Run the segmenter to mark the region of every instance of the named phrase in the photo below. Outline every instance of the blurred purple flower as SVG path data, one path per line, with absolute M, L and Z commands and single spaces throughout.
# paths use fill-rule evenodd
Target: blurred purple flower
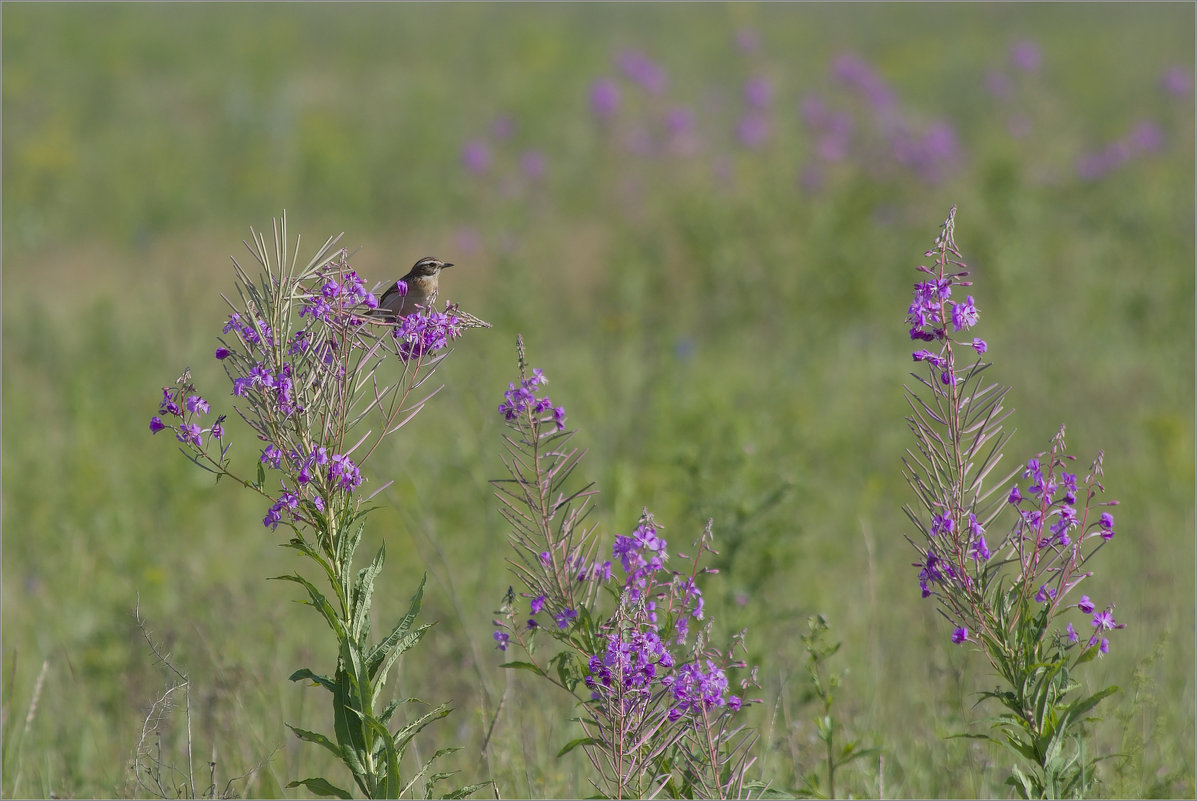
M 1166 71 L 1161 78 L 1161 83 L 1165 91 L 1178 98 L 1192 97 L 1193 81 L 1192 71 L 1178 66 L 1174 66 Z
M 538 181 L 544 176 L 546 165 L 546 160 L 544 154 L 538 150 L 532 149 L 524 152 L 520 161 L 520 166 L 521 170 L 526 177 L 533 181 Z
M 1159 125 L 1150 120 L 1143 120 L 1136 124 L 1127 137 L 1127 143 L 1132 154 L 1154 153 L 1160 150 L 1164 143 L 1164 134 Z
M 626 78 L 652 94 L 661 94 L 667 87 L 667 78 L 662 67 L 641 51 L 633 50 L 627 50 L 620 53 L 615 60 L 616 65 Z
M 668 147 L 671 152 L 683 155 L 693 155 L 698 149 L 693 112 L 689 108 L 682 106 L 674 106 L 666 113 L 665 126 L 669 138 Z
M 510 138 L 514 132 L 515 126 L 514 119 L 508 114 L 502 114 L 494 119 L 491 126 L 491 134 L 497 139 L 501 140 Z
M 744 88 L 744 96 L 750 107 L 760 110 L 768 110 L 772 105 L 774 92 L 771 82 L 763 76 L 754 76 L 747 81 Z
M 737 127 L 737 136 L 741 144 L 750 149 L 758 149 L 768 141 L 770 134 L 770 124 L 766 116 L 758 112 L 750 111 L 742 117 Z
M 860 92 L 877 112 L 891 110 L 896 104 L 896 95 L 889 89 L 870 63 L 853 53 L 843 53 L 834 59 L 831 70 L 833 77 L 840 82 Z
M 741 28 L 736 35 L 736 42 L 737 46 L 742 52 L 747 53 L 757 52 L 760 47 L 760 36 L 757 30 L 750 28 Z
M 485 173 L 491 165 L 491 152 L 489 146 L 483 141 L 479 139 L 472 139 L 465 144 L 462 151 L 462 161 L 467 170 L 475 174 Z
M 668 111 L 666 118 L 666 126 L 668 131 L 671 136 L 681 136 L 686 135 L 692 132 L 694 127 L 694 117 L 692 112 L 687 107 L 675 106 Z
M 1035 72 L 1041 64 L 1042 56 L 1039 46 L 1032 41 L 1023 39 L 1016 42 L 1012 45 L 1010 52 L 1010 58 L 1013 65 L 1020 70 L 1027 72 Z
M 613 117 L 620 104 L 620 89 L 613 79 L 606 78 L 597 80 L 591 87 L 590 94 L 590 103 L 592 111 L 597 117 L 603 120 Z
M 815 152 L 821 160 L 829 162 L 836 162 L 844 160 L 847 156 L 849 147 L 849 137 L 833 132 L 828 132 L 818 139 L 815 146 Z

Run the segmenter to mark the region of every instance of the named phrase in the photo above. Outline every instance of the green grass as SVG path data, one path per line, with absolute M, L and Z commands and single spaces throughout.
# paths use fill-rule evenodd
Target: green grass
M 282 796 L 287 780 L 336 771 L 282 726 L 325 727 L 323 696 L 285 681 L 301 665 L 332 669 L 321 632 L 287 587 L 264 580 L 294 568 L 251 494 L 212 482 L 146 429 L 160 390 L 188 364 L 215 406 L 227 390 L 212 354 L 241 241 L 285 208 L 307 251 L 342 230 L 359 270 L 381 283 L 430 253 L 456 261 L 442 292 L 495 326 L 466 336 L 438 374 L 446 388 L 369 473 L 374 486 L 393 478 L 367 535 L 389 547 L 377 619 L 396 616 L 424 570 L 430 574 L 424 614 L 440 623 L 393 680 L 398 692 L 458 707 L 421 746 L 458 745 L 463 782 L 493 777 L 504 797 L 586 794 L 582 755 L 553 756 L 574 733 L 565 700 L 499 668 L 489 621 L 509 583 L 502 522 L 486 481 L 502 474 L 498 404 L 514 373 L 517 330 L 590 451 L 583 465 L 600 490 L 598 518 L 610 536 L 629 529 L 648 505 L 675 547 L 693 539 L 712 516 L 723 562 L 706 607 L 728 631 L 743 626 L 761 674 L 761 774 L 785 788 L 819 764 L 800 668 L 806 615 L 825 612 L 844 648 L 832 661 L 849 671 L 836 708 L 850 735 L 886 748 L 883 763 L 857 763 L 838 782 L 856 796 L 1002 796 L 1007 756 L 946 736 L 977 724 L 973 693 L 993 683 L 918 593 L 901 505 L 912 498 L 900 477 L 909 353 L 903 318 L 916 267 L 951 203 L 959 203 L 958 240 L 972 269 L 996 379 L 1011 386 L 1012 463 L 1043 449 L 1062 422 L 1081 461 L 1105 448 L 1106 486 L 1118 507 L 1119 536 L 1098 560 L 1088 591 L 1129 623 L 1087 681 L 1122 686 L 1093 729 L 1092 750 L 1133 754 L 1124 767 L 1107 763 L 1102 795 L 1186 797 L 1194 792 L 1194 185 L 1192 101 L 1167 100 L 1156 81 L 1168 66 L 1193 67 L 1193 9 L 1186 5 L 623 5 L 473 5 L 3 5 L 3 795 L 131 795 L 127 769 L 148 707 L 165 682 L 132 619 L 136 606 L 190 680 L 197 767 L 215 760 L 217 784 L 259 768 L 231 792 Z M 827 63 L 843 49 L 866 55 L 887 79 L 916 127 L 941 117 L 955 125 L 967 159 L 940 185 L 841 165 L 819 193 L 800 189 L 795 177 L 812 144 L 796 109 L 807 92 L 836 92 Z M 599 135 L 586 108 L 588 88 L 628 46 L 648 51 L 670 74 L 669 100 L 694 106 L 706 148 L 694 159 L 632 157 Z M 1034 133 L 1014 140 L 982 78 L 1021 36 L 1042 46 L 1044 66 L 1015 96 Z M 522 150 L 541 149 L 549 165 L 542 184 L 505 189 L 503 176 L 472 177 L 460 165 L 460 148 L 506 113 L 516 122 L 511 140 L 493 143 L 497 172 L 512 178 Z M 1125 134 L 1140 117 L 1157 121 L 1166 147 L 1089 184 L 1074 177 L 1075 156 Z M 760 153 L 734 146 L 743 80 L 767 73 L 776 87 L 774 142 Z M 625 120 L 651 113 L 655 104 L 624 83 Z M 761 31 L 762 51 L 745 57 L 733 45 L 741 25 Z M 488 755 L 477 755 L 497 702 L 507 696 Z M 177 712 L 163 749 L 181 755 Z M 233 453 L 252 461 L 253 444 L 242 436 Z

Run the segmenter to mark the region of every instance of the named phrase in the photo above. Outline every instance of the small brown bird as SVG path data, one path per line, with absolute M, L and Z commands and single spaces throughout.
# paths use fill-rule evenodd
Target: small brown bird
M 414 313 L 420 308 L 429 308 L 435 300 L 439 289 L 439 275 L 442 270 L 454 265 L 434 257 L 425 257 L 416 262 L 409 272 L 398 280 L 406 285 L 406 293 L 400 292 L 399 281 L 392 284 L 380 298 L 378 308 L 373 311 L 373 315 L 393 322 L 399 318 Z

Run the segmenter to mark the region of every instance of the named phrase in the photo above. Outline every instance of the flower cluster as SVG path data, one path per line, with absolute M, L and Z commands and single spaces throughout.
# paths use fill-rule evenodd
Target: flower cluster
M 608 633 L 606 652 L 589 657 L 586 685 L 593 690 L 592 699 L 599 700 L 598 686 L 610 688 L 614 680 L 622 682 L 621 691 L 643 690 L 647 693 L 655 681 L 660 687 L 667 688 L 675 702 L 668 713 L 671 721 L 704 708 L 729 704 L 734 711 L 739 709 L 742 700 L 735 696 L 727 697 L 728 684 L 724 671 L 709 659 L 689 662 L 676 658 L 668 648 L 685 647 L 691 619 L 703 620 L 703 596 L 693 576 L 686 576 L 666 569 L 667 545 L 651 515 L 645 512 L 635 530 L 629 535 L 618 535 L 612 550 L 613 557 L 619 560 L 624 572 L 620 600 L 629 617 L 618 626 L 619 633 Z M 671 626 L 671 639 L 662 639 L 662 626 Z M 663 612 L 666 620 L 662 623 L 659 615 Z
M 914 298 L 907 311 L 907 321 L 910 326 L 909 333 L 911 340 L 930 343 L 937 342 L 942 343 L 938 353 L 923 348 L 912 353 L 914 362 L 926 362 L 940 371 L 939 380 L 945 384 L 957 380 L 950 361 L 950 338 L 946 327 L 950 321 L 954 334 L 974 327 L 979 320 L 979 313 L 970 294 L 963 302 L 951 300 L 953 284 L 968 286 L 969 282 L 960 281 L 963 274 L 956 274 L 914 284 Z M 964 343 L 979 355 L 988 352 L 987 343 L 978 337 Z M 920 271 L 931 272 L 926 266 L 920 266 Z
M 154 434 L 168 428 L 175 431 L 177 441 L 196 449 L 204 448 L 204 434 L 208 435 L 209 441 L 214 440 L 222 444 L 222 454 L 228 447 L 223 444 L 225 415 L 220 415 L 209 428 L 202 428 L 199 418 L 210 412 L 210 404 L 198 394 L 189 374 L 185 373 L 173 387 L 164 387 L 158 414 L 166 417 L 166 422 L 157 414 L 151 418 L 149 429 Z
M 259 481 L 244 482 L 272 501 L 262 523 L 273 530 L 288 517 L 293 522 L 306 520 L 354 494 L 364 483 L 359 464 L 338 444 L 344 442 L 342 411 L 358 404 L 352 396 L 366 386 L 384 394 L 407 393 L 418 381 L 379 389 L 379 382 L 361 377 L 380 363 L 373 355 L 388 344 L 400 361 L 419 360 L 446 347 L 464 328 L 487 325 L 451 306 L 443 314 L 432 309 L 405 316 L 390 326 L 390 337 L 377 337 L 371 332 L 383 325 L 369 315 L 379 302 L 349 263 L 347 250 L 331 251 L 327 247 L 304 272 L 290 276 L 280 269 L 257 286 L 241 271 L 243 307 L 233 309 L 223 327 L 215 355 L 231 382 L 231 395 L 246 404 L 235 408 L 263 444 L 259 463 L 280 472 L 280 489 L 271 492 Z M 159 414 L 149 424 L 154 433 L 170 426 L 180 441 L 192 447 L 194 459 L 218 473 L 226 471 L 223 416 L 211 428 L 201 428 L 197 416 L 210 408 L 185 376 L 175 388 L 165 388 Z M 219 459 L 207 454 L 203 434 L 221 443 Z M 373 408 L 398 410 L 402 403 L 383 403 L 381 395 L 365 402 Z M 269 256 L 255 254 L 264 265 Z M 313 416 L 311 410 L 333 411 Z M 392 430 L 390 424 L 379 427 L 384 432 Z
M 499 405 L 498 410 L 509 421 L 513 421 L 518 417 L 527 413 L 531 415 L 540 422 L 547 422 L 548 417 L 542 421 L 535 416 L 547 414 L 551 409 L 551 418 L 557 430 L 562 431 L 565 427 L 565 409 L 561 407 L 554 407 L 551 400 L 547 395 L 538 399 L 535 387 L 548 383 L 542 371 L 534 368 L 529 376 L 522 378 L 518 386 L 514 383 L 509 383 L 508 389 L 504 394 L 504 402 Z
M 299 314 L 301 318 L 307 316 L 331 324 L 337 324 L 343 320 L 351 325 L 360 325 L 365 322 L 359 315 L 350 313 L 362 306 L 372 310 L 378 308 L 378 300 L 373 293 L 367 290 L 361 277 L 353 270 L 345 270 L 342 265 L 336 264 L 325 268 L 317 277 L 318 287 L 307 299 Z
M 1100 490 L 1100 456 L 1084 479 L 1066 469 L 1072 457 L 1065 454 L 1062 427 L 1049 451 L 1027 461 L 1021 471 L 1022 484 L 1014 483 L 1004 498 L 1017 515 L 1012 531 L 996 548 L 990 548 L 985 529 L 999 513 L 1000 497 L 990 503 L 981 482 L 1000 456 L 998 448 L 980 449 L 987 440 L 1004 441 L 1000 433 L 1002 389 L 982 385 L 978 376 L 987 365 L 970 361 L 966 367 L 956 364 L 953 346 L 968 347 L 980 356 L 989 350 L 984 340 L 964 335 L 980 321 L 974 298 L 954 299 L 953 288 L 972 286 L 953 242 L 954 207 L 934 248 L 923 255 L 938 260 L 935 268 L 919 266 L 919 271 L 930 276 L 914 285 L 914 297 L 905 314 L 911 341 L 938 344 L 938 348 L 914 350 L 912 359 L 930 371 L 923 383 L 935 395 L 935 405 L 916 406 L 917 416 L 909 421 L 928 460 L 907 476 L 919 493 L 927 513 L 920 524 L 926 535 L 922 561 L 915 563 L 922 597 L 936 596 L 948 609 L 955 626 L 951 637 L 955 643 L 970 641 L 969 626 L 985 626 L 973 597 L 979 587 L 978 578 L 1009 564 L 1018 569 L 1017 584 L 1028 589 L 1036 603 L 1050 603 L 1054 615 L 1066 595 L 1090 574 L 1079 569 L 1095 549 L 1114 537 L 1113 515 L 1103 511 L 1095 521 L 1089 518 L 1091 504 Z M 967 464 L 976 473 L 963 486 L 936 464 Z M 1095 639 L 1089 644 L 1108 649 L 1108 642 Z M 1067 631 L 1069 642 L 1076 642 L 1070 623 Z M 1001 553 L 1001 562 L 990 563 L 996 551 Z
M 463 328 L 460 318 L 453 313 L 442 313 L 430 309 L 425 312 L 408 314 L 397 321 L 392 329 L 392 337 L 398 345 L 398 355 L 402 361 L 416 360 L 445 348 L 449 342 L 461 335 Z

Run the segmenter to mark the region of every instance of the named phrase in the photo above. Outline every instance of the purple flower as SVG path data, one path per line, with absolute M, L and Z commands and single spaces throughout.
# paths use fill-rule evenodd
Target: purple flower
M 1144 120 L 1137 123 L 1127 136 L 1126 142 L 1129 152 L 1133 155 L 1158 152 L 1164 146 L 1164 133 L 1158 124 L 1150 120 Z
M 1112 606 L 1094 614 L 1092 618 L 1092 625 L 1100 631 L 1124 628 L 1126 624 L 1117 624 L 1112 613 Z
M 978 562 L 987 561 L 991 556 L 991 552 L 983 536 L 978 535 L 971 545 L 971 555 L 974 560 Z
M 1016 485 L 1012 487 L 1007 499 L 1007 502 L 1013 505 L 1017 505 L 1024 499 L 1017 485 Z
M 498 630 L 496 630 L 493 635 L 494 639 L 496 640 L 498 649 L 501 651 L 506 651 L 509 640 L 509 635 L 505 632 Z
M 966 627 L 958 627 L 954 629 L 951 639 L 953 643 L 962 644 L 968 640 L 968 631 Z
M 592 111 L 600 120 L 607 120 L 613 117 L 618 109 L 620 101 L 620 93 L 618 85 L 611 79 L 605 78 L 597 81 L 592 85 L 590 92 L 590 103 Z
M 208 403 L 199 395 L 190 395 L 186 401 L 186 406 L 190 412 L 205 414 L 209 412 L 210 408 Z
M 737 127 L 737 136 L 741 144 L 750 149 L 757 149 L 761 147 L 768 141 L 770 134 L 770 125 L 767 117 L 759 112 L 750 111 L 742 117 Z
M 616 59 L 616 65 L 626 78 L 652 94 L 661 94 L 667 86 L 667 79 L 663 68 L 644 53 L 636 50 L 629 50 L 621 52 Z
M 260 458 L 261 463 L 270 465 L 276 469 L 280 469 L 283 453 L 278 447 L 273 444 L 269 444 L 263 451 Z
M 973 296 L 968 296 L 966 303 L 954 303 L 952 309 L 952 322 L 955 331 L 960 331 L 974 326 L 978 321 L 979 317 L 979 313 L 974 304 Z
M 1087 595 L 1083 595 L 1081 601 L 1077 604 L 1077 608 L 1082 612 L 1086 614 L 1090 614 L 1094 612 L 1095 606 Z
M 351 492 L 359 487 L 363 481 L 359 469 L 349 457 L 337 454 L 331 457 L 329 472 L 329 479 L 339 485 L 340 489 Z
M 462 161 L 467 170 L 475 174 L 485 173 L 489 169 L 491 162 L 491 152 L 488 144 L 480 139 L 472 139 L 465 144 L 462 151 Z
M 1011 47 L 1010 56 L 1011 61 L 1016 68 L 1026 72 L 1034 72 L 1039 68 L 1042 57 L 1041 51 L 1037 44 L 1029 40 L 1019 40 Z
M 201 447 L 202 445 L 200 426 L 195 424 L 180 424 L 177 429 L 176 439 L 180 442 L 186 444 L 191 444 L 197 447 Z
M 1193 85 L 1191 70 L 1176 66 L 1167 70 L 1161 78 L 1161 83 L 1165 91 L 1176 97 L 1191 97 Z
M 987 343 L 983 340 L 979 338 L 974 338 L 970 346 L 980 355 L 986 353 L 988 348 Z
M 773 96 L 773 88 L 771 82 L 763 76 L 754 76 L 747 81 L 744 88 L 744 96 L 749 106 L 759 110 L 767 110 L 772 106 Z
M 510 115 L 504 114 L 495 118 L 491 125 L 491 134 L 497 139 L 506 139 L 511 137 L 515 129 L 515 123 L 513 119 Z
M 227 348 L 222 346 L 217 348 L 215 352 L 215 356 L 218 360 L 222 360 L 226 358 L 230 355 L 230 350 Z
M 166 426 L 159 417 L 155 416 L 151 419 L 149 427 L 152 433 L 155 434 L 164 429 Z
M 1102 531 L 1101 537 L 1107 541 L 1113 538 L 1114 534 L 1114 520 L 1111 514 L 1103 512 L 1100 517 L 1099 521 L 1099 525 Z
M 1038 603 L 1044 603 L 1056 597 L 1057 591 L 1053 588 L 1051 588 L 1046 585 L 1041 585 L 1034 598 Z
M 744 28 L 738 31 L 736 35 L 736 43 L 739 49 L 745 53 L 752 53 L 757 51 L 760 46 L 760 37 L 759 32 L 754 29 Z
M 538 181 L 544 176 L 546 161 L 544 154 L 538 150 L 528 150 L 521 156 L 520 167 L 525 176 L 534 181 Z
M 1066 635 L 1069 642 L 1073 643 L 1078 642 L 1079 636 L 1071 622 L 1066 625 Z
M 537 614 L 542 610 L 546 600 L 546 596 L 542 594 L 532 599 L 530 606 L 532 614 Z
M 950 516 L 945 514 L 935 514 L 933 517 L 930 532 L 931 536 L 935 536 L 941 533 L 950 534 L 953 530 L 954 526 L 954 522 Z
M 269 509 L 266 516 L 263 521 L 263 526 L 276 530 L 278 525 L 281 521 L 281 514 L 283 509 L 289 509 L 294 510 L 298 508 L 299 500 L 298 496 L 290 492 L 285 490 L 278 500 Z

